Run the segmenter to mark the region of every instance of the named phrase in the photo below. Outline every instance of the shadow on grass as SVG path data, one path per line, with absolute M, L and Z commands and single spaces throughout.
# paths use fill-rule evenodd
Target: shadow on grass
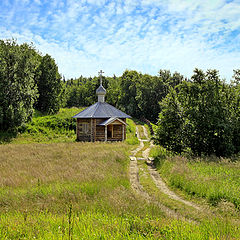
M 17 131 L 10 131 L 12 132 L 8 131 L 0 131 L 0 144 L 9 143 L 14 139 L 12 138 L 16 138 L 17 134 Z

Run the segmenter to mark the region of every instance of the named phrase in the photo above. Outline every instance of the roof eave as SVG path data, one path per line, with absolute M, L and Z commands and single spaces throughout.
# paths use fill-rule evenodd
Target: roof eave
M 112 123 L 116 121 L 116 120 L 125 125 L 126 127 L 127 123 L 123 121 L 119 118 L 117 117 L 113 117 L 112 119 L 110 118 L 107 120 L 106 120 L 100 124 L 97 125 L 102 126 L 107 126 Z

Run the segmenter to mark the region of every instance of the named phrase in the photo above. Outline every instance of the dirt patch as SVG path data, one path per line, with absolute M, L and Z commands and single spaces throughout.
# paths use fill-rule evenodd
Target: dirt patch
M 149 140 L 148 132 L 145 126 L 142 126 L 143 130 L 143 132 L 147 140 Z
M 132 188 L 139 194 L 144 197 L 147 201 L 149 201 L 153 202 L 161 207 L 161 209 L 169 215 L 179 218 L 179 215 L 175 213 L 175 212 L 156 201 L 151 198 L 148 193 L 145 192 L 139 181 L 138 172 L 137 158 L 135 156 L 144 146 L 144 141 L 150 141 L 147 130 L 144 126 L 142 126 L 145 137 L 146 136 L 147 140 L 143 140 L 139 138 L 139 134 L 138 127 L 136 127 L 136 132 L 139 142 L 140 140 L 140 145 L 133 151 L 132 152 L 132 156 L 130 156 L 131 161 L 130 162 L 130 180 Z M 159 190 L 165 194 L 170 198 L 174 200 L 179 201 L 189 206 L 194 208 L 199 211 L 203 210 L 200 207 L 193 203 L 184 199 L 177 195 L 167 187 L 167 186 L 160 176 L 152 162 L 148 160 L 148 169 L 151 176 L 156 186 Z M 149 156 L 150 149 L 154 146 L 152 142 L 150 142 L 150 146 L 146 150 L 142 152 L 143 158 L 147 160 Z

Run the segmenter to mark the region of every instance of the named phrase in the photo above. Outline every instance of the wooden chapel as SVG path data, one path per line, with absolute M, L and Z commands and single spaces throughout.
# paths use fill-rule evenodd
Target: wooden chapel
M 102 69 L 99 73 L 100 79 L 100 85 L 96 91 L 98 98 L 98 102 L 97 102 L 74 116 L 72 117 L 77 119 L 77 123 L 76 132 L 78 141 L 88 141 L 92 142 L 99 141 L 124 141 L 126 138 L 126 118 L 130 118 L 132 117 L 119 110 L 113 106 L 105 102 L 106 91 L 102 84 Z

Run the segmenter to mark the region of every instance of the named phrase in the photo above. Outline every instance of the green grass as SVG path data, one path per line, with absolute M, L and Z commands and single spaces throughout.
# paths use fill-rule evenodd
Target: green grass
M 173 211 L 180 216 L 187 218 L 185 219 L 190 219 L 197 222 L 205 221 L 210 218 L 214 216 L 212 215 L 209 216 L 209 212 L 205 212 L 197 211 L 195 208 L 188 206 L 181 202 L 172 199 L 167 195 L 159 190 L 156 186 L 151 177 L 149 172 L 148 171 L 147 166 L 145 161 L 140 161 L 138 162 L 139 170 L 139 179 L 141 184 L 144 188 L 145 190 L 154 200 L 159 202 Z
M 26 143 L 39 142 L 43 143 L 64 142 L 73 142 L 76 138 L 75 130 L 76 128 L 76 120 L 71 117 L 84 109 L 72 108 L 68 109 L 64 109 L 60 109 L 59 113 L 52 115 L 42 116 L 36 113 L 31 122 L 27 124 L 20 129 L 21 134 L 17 138 L 13 140 L 13 143 Z
M 76 127 L 76 120 L 71 117 L 84 109 L 82 108 L 61 108 L 58 114 L 44 116 L 44 115 L 37 111 L 35 112 L 31 122 L 27 123 L 20 128 L 18 133 L 0 133 L 0 143 L 31 143 L 35 142 L 42 143 L 65 142 L 71 142 L 75 141 L 76 137 L 75 131 Z
M 155 164 L 158 168 L 164 161 L 162 160 L 164 160 L 168 157 L 173 156 L 173 154 L 169 151 L 168 151 L 163 147 L 158 145 L 154 145 L 154 146 L 150 151 L 149 156 L 154 158 L 155 160 Z
M 35 213 L 48 212 L 55 214 L 62 214 L 66 212 L 66 207 L 71 203 L 75 212 L 84 211 L 100 210 L 106 213 L 110 212 L 119 215 L 127 213 L 145 216 L 146 214 L 161 215 L 161 211 L 156 209 L 151 213 L 150 207 L 144 205 L 143 199 L 136 199 L 130 188 L 128 176 L 128 168 L 129 160 L 127 154 L 131 146 L 124 143 L 57 143 L 53 144 L 12 144 L 0 146 L 0 177 L 0 211 L 3 215 L 9 213 L 27 212 L 30 216 Z M 14 165 L 14 171 L 11 170 Z
M 132 145 L 137 145 L 139 142 L 136 135 L 136 126 L 133 120 L 131 119 L 127 119 L 127 123 L 126 136 L 127 140 L 126 138 L 126 143 Z
M 109 194 L 122 189 L 129 189 L 129 182 L 127 176 L 127 169 L 128 163 L 126 153 L 129 149 L 129 146 L 125 144 L 81 143 L 58 143 L 56 144 L 37 144 L 17 145 L 13 144 L 0 146 L 0 161 L 1 165 L 0 172 L 0 210 L 5 211 L 9 209 L 16 210 L 21 210 L 26 209 L 31 210 L 43 210 L 50 207 L 53 211 L 59 212 L 66 202 L 73 201 L 80 205 L 85 204 L 86 207 L 88 200 L 97 198 L 104 199 Z M 14 171 L 11 170 L 14 165 Z
M 201 218 L 199 224 L 176 220 L 166 217 L 162 210 L 154 204 L 148 203 L 140 196 L 136 195 L 130 187 L 129 176 L 129 152 L 138 142 L 135 133 L 135 125 L 133 121 L 128 119 L 127 140 L 123 143 L 87 143 L 75 142 L 75 121 L 71 117 L 81 110 L 75 108 L 71 109 L 62 109 L 57 115 L 44 116 L 40 113 L 35 113 L 32 123 L 28 123 L 19 135 L 11 140 L 11 144 L 0 144 L 0 239 L 240 239 L 239 221 L 226 217 Z M 175 174 L 174 170 L 175 162 L 170 159 L 171 154 L 159 147 L 151 150 L 151 155 L 160 159 L 165 158 L 158 166 L 164 175 L 166 180 L 170 178 L 166 176 L 168 171 Z M 157 191 L 147 175 L 143 176 L 140 170 L 140 180 L 148 192 L 170 207 L 174 205 L 166 196 L 157 195 Z M 189 171 L 196 172 L 203 172 L 203 170 L 198 168 L 189 162 Z M 184 216 L 188 214 L 181 205 L 177 205 L 178 209 Z M 208 177 L 215 167 L 205 171 L 203 177 Z M 232 182 L 236 182 L 236 175 L 229 170 Z M 218 173 L 222 176 L 224 171 L 218 168 Z M 231 163 L 222 163 L 225 170 L 225 164 Z M 14 144 L 16 143 L 29 143 L 27 144 Z M 231 184 L 224 186 L 231 187 Z
M 163 150 L 162 151 L 158 150 L 160 155 L 156 158 L 156 162 L 159 171 L 164 178 L 165 178 L 169 185 L 179 189 L 183 191 L 187 194 L 193 196 L 199 197 L 207 200 L 211 205 L 216 206 L 222 201 L 226 201 L 234 205 L 236 209 L 240 210 L 240 161 L 232 162 L 225 159 L 219 159 L 218 162 L 212 161 L 210 162 L 211 158 L 207 159 L 203 159 L 189 160 L 183 157 L 171 157 L 167 156 L 167 152 Z
M 37 213 L 30 215 L 27 213 L 7 214 L 1 218 L 0 233 L 0 238 L 3 239 L 107 239 L 163 239 L 173 239 L 177 240 L 190 239 L 198 240 L 213 239 L 240 239 L 239 229 L 235 226 L 231 225 L 227 222 L 222 222 L 213 220 L 210 222 L 206 221 L 198 225 L 177 220 L 171 220 L 171 221 L 149 216 L 142 218 L 135 215 L 128 214 L 120 216 L 114 215 L 110 213 L 107 214 L 100 211 L 84 211 L 76 212 L 70 206 L 65 214 L 53 214 L 46 212 Z

